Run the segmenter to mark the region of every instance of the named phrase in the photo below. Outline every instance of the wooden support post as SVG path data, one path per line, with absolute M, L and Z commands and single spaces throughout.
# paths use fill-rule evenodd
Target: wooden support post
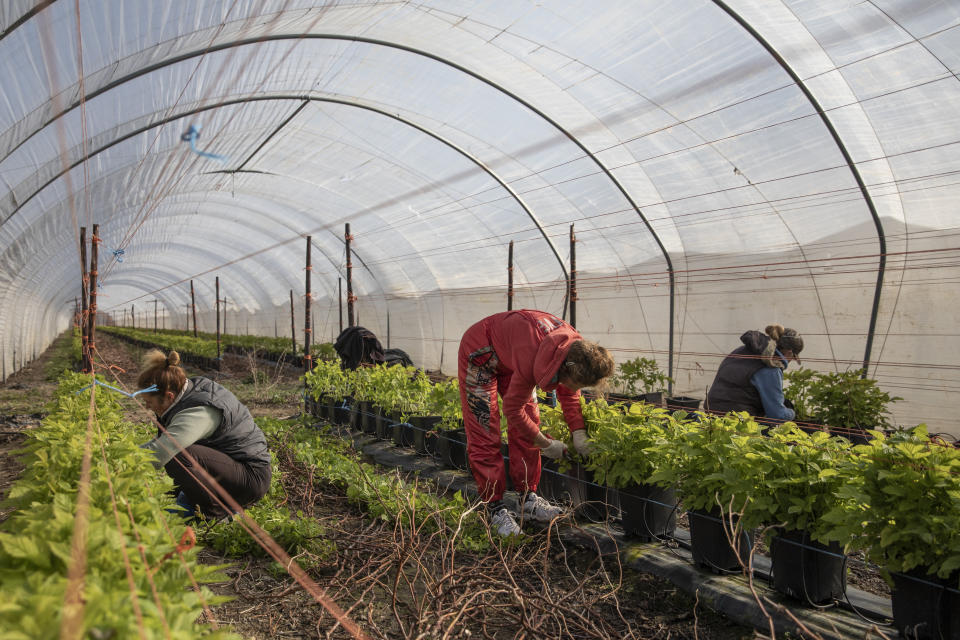
M 89 372 L 91 360 L 89 352 L 88 343 L 89 338 L 87 317 L 89 313 L 88 307 L 89 301 L 89 295 L 88 286 L 89 278 L 87 268 L 86 233 L 86 227 L 80 227 L 80 255 L 82 268 L 81 287 L 81 313 L 79 325 L 81 336 L 82 371 Z
M 347 309 L 348 327 L 355 327 L 354 304 L 356 298 L 353 294 L 352 277 L 352 256 L 351 245 L 352 237 L 350 233 L 350 224 L 346 222 L 345 229 L 346 263 L 347 297 Z
M 292 345 L 292 349 L 291 353 L 295 355 L 296 351 L 297 351 L 295 333 L 296 333 L 295 328 L 294 301 L 293 291 L 291 288 L 290 293 L 290 309 L 291 329 Z
M 215 282 L 215 295 L 216 303 L 215 307 L 216 321 L 217 356 L 218 360 L 221 358 L 221 335 L 220 328 L 221 330 L 220 317 L 220 299 L 219 295 L 220 291 L 219 282 L 219 277 L 216 275 Z
M 99 234 L 99 225 L 95 223 L 92 227 L 91 246 L 91 253 L 89 273 L 90 281 L 89 287 L 88 324 L 88 347 L 90 372 L 94 371 L 95 336 L 97 304 L 98 246 L 100 241 Z
M 570 325 L 575 328 L 576 326 L 576 303 L 577 299 L 576 266 L 576 256 L 575 247 L 576 241 L 573 224 L 571 224 L 569 232 L 570 244 L 570 270 L 569 279 Z
M 343 332 L 343 317 L 342 282 L 342 278 L 338 277 L 338 300 L 339 322 L 339 331 L 338 335 Z
M 509 244 L 508 255 L 508 278 L 507 301 L 507 310 L 509 311 L 513 309 L 514 285 L 514 280 L 513 276 L 514 270 L 514 242 L 512 239 Z
M 386 346 L 388 350 L 390 347 L 390 338 L 391 334 L 390 319 L 390 312 L 389 307 L 387 307 L 386 314 L 387 341 L 387 345 Z
M 306 241 L 305 293 L 305 299 L 304 360 L 305 370 L 308 372 L 312 370 L 311 353 L 312 335 L 311 318 L 311 275 L 312 271 L 311 252 L 311 236 L 307 236 Z
M 195 338 L 198 337 L 198 333 L 196 313 L 195 297 L 193 280 L 190 281 L 191 300 L 191 304 L 193 323 L 193 333 Z

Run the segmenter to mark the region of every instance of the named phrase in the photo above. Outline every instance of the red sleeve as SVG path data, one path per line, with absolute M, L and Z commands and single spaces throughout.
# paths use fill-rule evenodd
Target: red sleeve
M 508 424 L 517 429 L 528 444 L 532 444 L 539 431 L 539 425 L 528 416 L 524 408 L 527 403 L 532 401 L 532 395 L 534 391 L 534 385 L 519 377 L 514 375 L 508 390 L 503 396 L 503 412 Z
M 569 428 L 571 433 L 585 428 L 585 424 L 580 403 L 580 397 L 581 395 L 579 391 L 571 391 L 562 385 L 557 385 L 556 392 L 558 400 L 561 406 L 564 418 Z

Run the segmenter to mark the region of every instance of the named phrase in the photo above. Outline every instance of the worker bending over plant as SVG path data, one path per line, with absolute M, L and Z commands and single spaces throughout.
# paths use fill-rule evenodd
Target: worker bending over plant
M 536 494 L 541 472 L 541 455 L 557 460 L 567 451 L 564 443 L 547 437 L 539 430 L 539 412 L 534 391 L 538 387 L 546 392 L 555 390 L 577 451 L 586 455 L 589 448 L 580 403 L 580 388 L 603 386 L 614 370 L 614 362 L 607 350 L 595 343 L 584 340 L 574 328 L 551 314 L 532 309 L 499 313 L 488 317 L 471 326 L 462 337 L 458 357 L 459 383 L 470 466 L 493 527 L 503 536 L 521 533 L 516 520 L 502 501 L 506 481 L 501 449 L 500 417 L 497 396 L 501 395 L 507 426 L 511 478 L 522 497 L 521 516 L 546 523 L 562 513 L 561 509 Z
M 218 502 L 226 503 L 212 487 L 207 486 L 194 467 L 195 462 L 243 507 L 258 500 L 268 492 L 271 479 L 271 460 L 264 434 L 254 421 L 249 411 L 228 389 L 205 377 L 187 378 L 183 369 L 179 366 L 180 356 L 175 350 L 166 355 L 155 349 L 145 354 L 142 371 L 137 381 L 141 389 L 156 384 L 157 392 L 144 394 L 145 404 L 156 414 L 160 427 L 156 438 L 142 446 L 154 452 L 157 458 L 154 466 L 165 470 L 173 479 L 179 493 L 177 503 L 191 513 L 197 507 L 206 518 L 220 519 L 231 513 Z

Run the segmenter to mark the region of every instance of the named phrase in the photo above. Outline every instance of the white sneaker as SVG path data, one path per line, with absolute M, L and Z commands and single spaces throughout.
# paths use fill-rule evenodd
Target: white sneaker
M 504 537 L 518 535 L 522 532 L 513 515 L 506 507 L 500 507 L 493 515 L 490 519 L 491 526 L 496 530 L 499 535 Z
M 564 513 L 564 509 L 557 505 L 551 504 L 550 502 L 533 492 L 529 492 L 522 506 L 522 515 L 535 521 L 547 524 Z

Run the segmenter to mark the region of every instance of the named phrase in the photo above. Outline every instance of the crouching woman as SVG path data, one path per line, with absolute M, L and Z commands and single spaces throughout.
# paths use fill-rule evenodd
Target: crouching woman
M 167 355 L 156 349 L 145 354 L 138 384 L 141 389 L 156 385 L 156 392 L 144 394 L 145 403 L 156 415 L 160 426 L 157 437 L 143 446 L 156 454 L 155 467 L 164 469 L 173 480 L 179 493 L 178 504 L 188 509 L 193 506 L 206 517 L 216 519 L 229 515 L 231 508 L 212 486 L 208 486 L 195 467 L 201 467 L 241 506 L 252 504 L 264 496 L 269 489 L 271 478 L 270 456 L 264 434 L 254 421 L 249 411 L 228 389 L 205 377 L 188 378 L 180 365 L 180 356 L 174 350 Z

